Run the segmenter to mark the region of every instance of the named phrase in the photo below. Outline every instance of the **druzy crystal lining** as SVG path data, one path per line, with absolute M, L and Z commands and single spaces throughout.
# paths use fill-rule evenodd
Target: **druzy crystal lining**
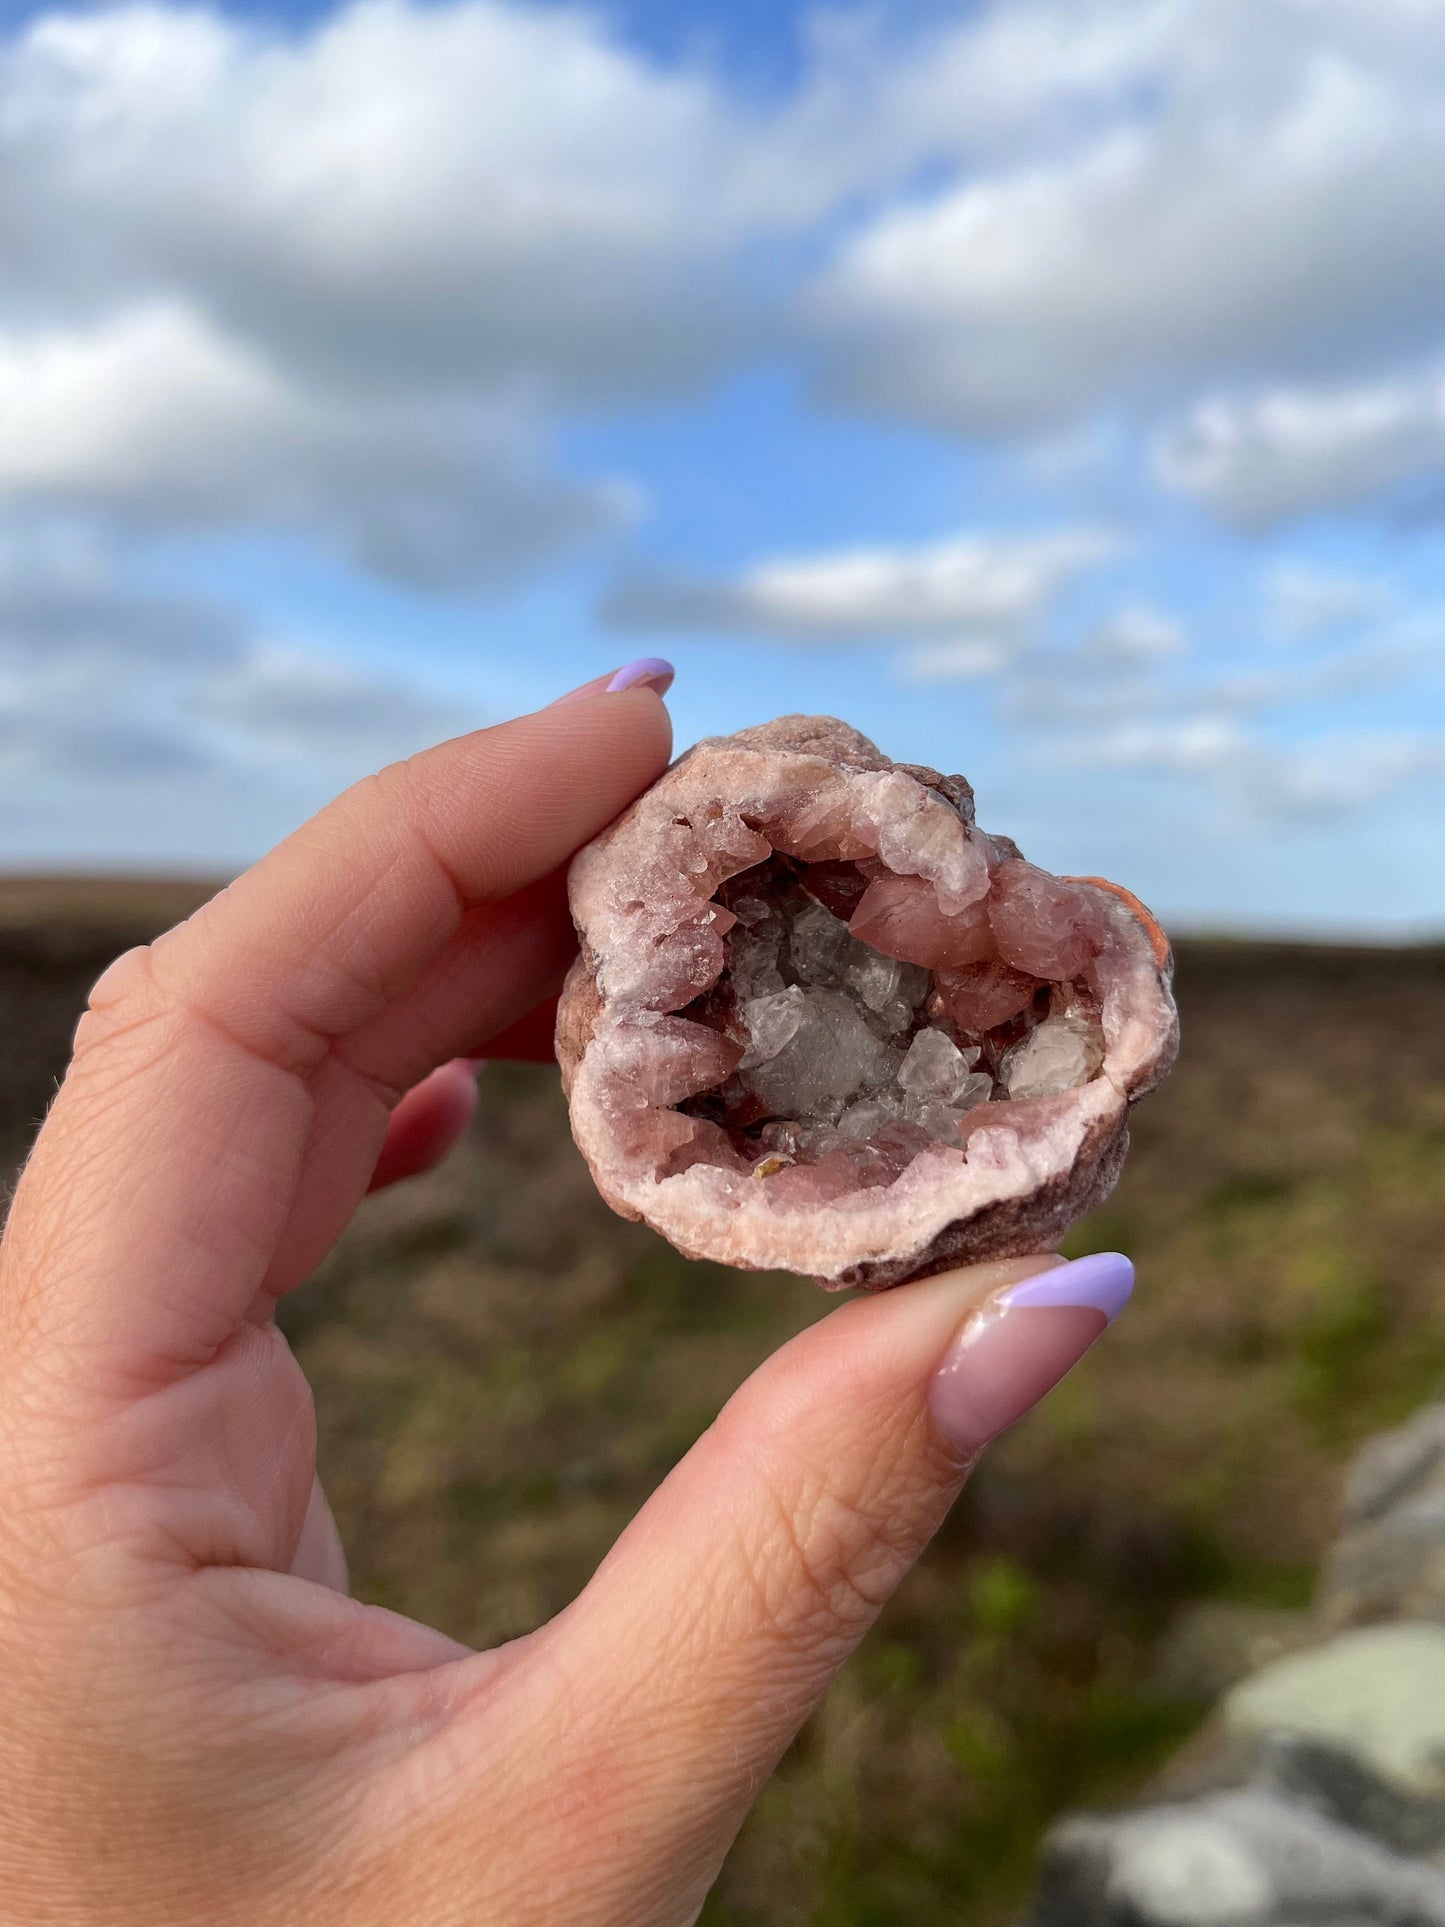
M 1111 1182 L 1123 1149 L 1123 1112 L 1172 1055 L 1174 1022 L 1164 962 L 1135 905 L 1105 886 L 1056 878 L 1025 861 L 1010 841 L 978 830 L 966 782 L 884 760 L 867 740 L 829 719 L 793 719 L 699 746 L 575 862 L 571 889 L 584 951 L 565 993 L 558 1040 L 578 1138 L 609 1201 L 656 1224 L 684 1248 L 746 1264 L 790 1266 L 836 1282 L 886 1282 L 966 1249 L 969 1220 L 985 1249 L 1035 1249 Z
M 1058 983 L 1016 965 L 1058 966 L 1061 924 L 1068 923 L 1073 952 L 1062 960 L 1082 966 L 1101 944 L 1085 898 L 1055 884 L 1045 904 L 1039 900 L 1039 873 L 990 846 L 989 896 L 984 901 L 1008 933 L 1010 962 L 1002 961 L 990 918 L 945 917 L 927 880 L 892 876 L 874 859 L 801 863 L 776 855 L 724 883 L 716 897 L 728 920 L 722 975 L 683 1015 L 742 1047 L 736 1066 L 721 1083 L 681 1102 L 681 1112 L 721 1127 L 731 1155 L 710 1132 L 701 1141 L 723 1168 L 748 1170 L 778 1201 L 834 1198 L 850 1190 L 890 1184 L 930 1145 L 959 1148 L 966 1120 L 983 1105 L 1075 1090 L 1100 1071 L 1105 1045 L 1097 1002 L 1083 981 Z M 894 951 L 936 962 L 937 971 Z

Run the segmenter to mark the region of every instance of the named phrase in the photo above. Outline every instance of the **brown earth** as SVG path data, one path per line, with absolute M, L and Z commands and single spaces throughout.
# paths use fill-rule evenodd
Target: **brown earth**
M 1333 1519 L 1337 1467 L 1356 1439 L 1403 1416 L 1445 1380 L 1445 952 L 1191 941 L 1178 946 L 1185 1047 L 1173 1081 L 1139 1111 L 1135 1149 L 1116 1198 L 1073 1234 L 1069 1252 L 1121 1247 L 1137 1259 L 1141 1287 L 1127 1317 L 1058 1393 L 988 1457 L 963 1504 L 767 1788 L 703 1917 L 713 1927 L 863 1927 L 1007 1920 L 1027 1878 L 1034 1840 L 1057 1806 L 1120 1796 L 1139 1783 L 1200 1710 L 1160 1685 L 1157 1643 L 1184 1604 L 1204 1598 L 1283 1607 L 1304 1600 Z M 324 1471 L 363 1593 L 480 1643 L 531 1627 L 576 1591 L 622 1523 L 757 1360 L 829 1304 L 811 1285 L 691 1263 L 602 1207 L 570 1142 L 554 1072 L 490 1069 L 475 1132 L 442 1172 L 368 1203 L 339 1249 L 284 1320 L 318 1392 Z M 0 880 L 0 1169 L 13 1169 L 53 1090 L 86 989 L 111 955 L 183 914 L 201 893 L 192 884 Z

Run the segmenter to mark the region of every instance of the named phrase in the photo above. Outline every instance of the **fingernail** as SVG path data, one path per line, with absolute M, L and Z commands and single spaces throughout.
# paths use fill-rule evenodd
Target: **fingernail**
M 558 704 L 605 693 L 620 693 L 637 687 L 650 687 L 659 697 L 665 696 L 675 677 L 675 669 L 665 659 L 643 658 L 593 679 L 576 689 L 557 699 Z
M 936 1372 L 929 1390 L 930 1410 L 940 1433 L 963 1457 L 971 1456 L 1026 1414 L 1073 1368 L 1127 1303 L 1133 1286 L 1133 1266 L 1122 1254 L 1106 1253 L 1055 1266 L 1004 1290 L 969 1319 Z

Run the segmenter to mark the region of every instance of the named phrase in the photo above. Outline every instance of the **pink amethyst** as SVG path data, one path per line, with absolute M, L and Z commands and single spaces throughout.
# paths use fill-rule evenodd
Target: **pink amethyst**
M 1044 1251 L 1114 1187 L 1126 1150 L 1129 1107 L 1167 1073 L 1178 1044 L 1168 943 L 1142 904 L 1102 879 L 1059 879 L 1025 861 L 1010 841 L 978 830 L 968 783 L 921 766 L 892 764 L 861 734 L 834 719 L 796 716 L 699 743 L 573 861 L 569 894 L 581 944 L 559 1007 L 557 1045 L 575 1136 L 605 1199 L 624 1216 L 644 1219 L 684 1252 L 744 1268 L 800 1271 L 830 1288 L 888 1286 L 959 1262 Z

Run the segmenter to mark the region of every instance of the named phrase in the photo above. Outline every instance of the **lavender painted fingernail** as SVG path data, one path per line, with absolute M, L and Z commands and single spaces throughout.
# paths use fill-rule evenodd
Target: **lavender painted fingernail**
M 675 669 L 666 659 L 643 658 L 620 668 L 606 684 L 606 693 L 620 693 L 638 687 L 650 687 L 660 696 L 664 695 L 674 681 Z
M 1111 1324 L 1130 1299 L 1135 1271 L 1129 1258 L 1117 1253 L 1100 1253 L 1060 1265 L 1028 1279 L 1004 1292 L 995 1302 L 999 1309 L 1026 1307 L 1083 1307 L 1103 1312 L 1106 1322 Z
M 928 1397 L 935 1425 L 954 1450 L 966 1460 L 1032 1409 L 1078 1362 L 1128 1302 L 1133 1282 L 1133 1266 L 1121 1254 L 1098 1254 L 1044 1271 L 1005 1290 L 968 1320 L 933 1377 Z
M 608 693 L 621 693 L 637 687 L 649 687 L 660 697 L 665 695 L 673 682 L 675 674 L 673 666 L 664 659 L 644 658 L 597 677 L 556 699 L 553 706 Z

